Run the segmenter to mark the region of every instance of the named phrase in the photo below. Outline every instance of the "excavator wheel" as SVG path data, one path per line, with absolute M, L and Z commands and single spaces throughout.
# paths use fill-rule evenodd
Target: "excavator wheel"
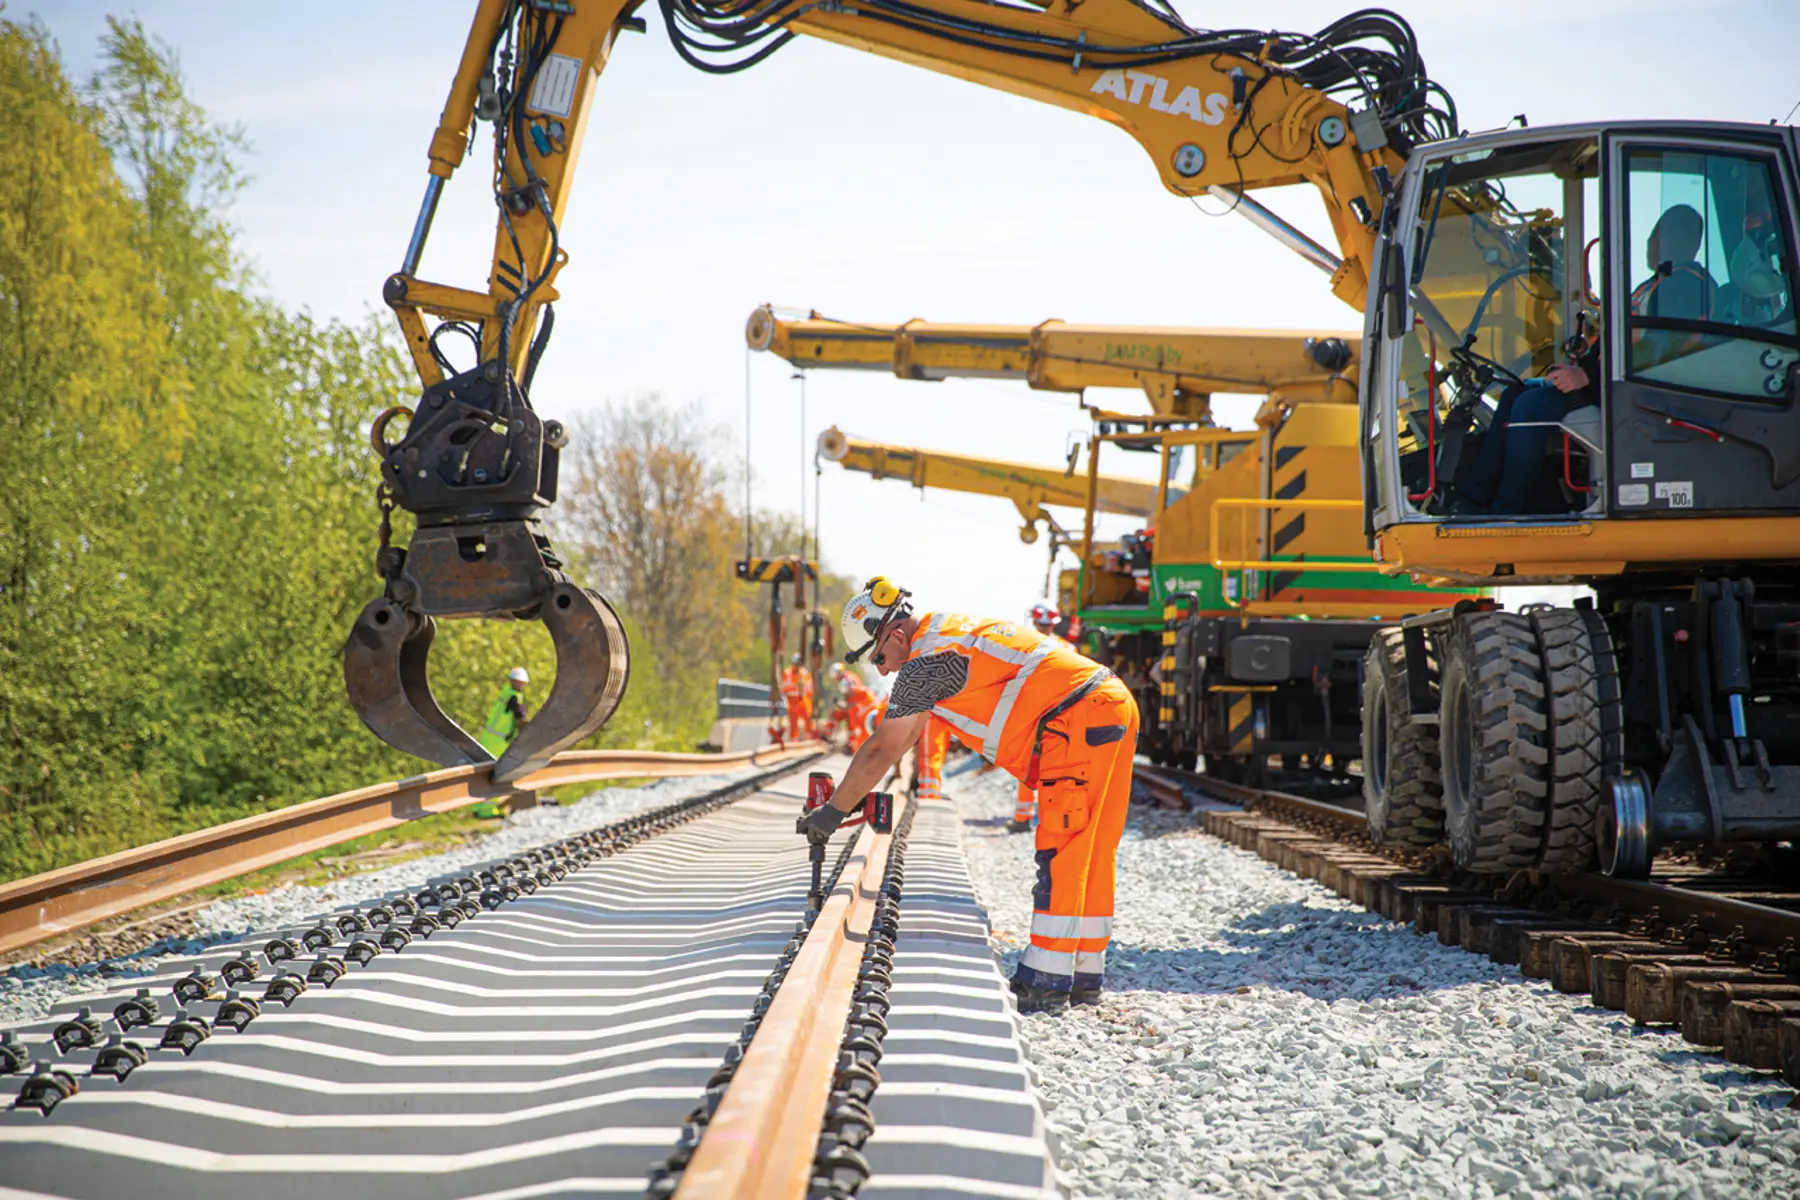
M 1377 841 L 1425 848 L 1443 840 L 1444 820 L 1441 765 L 1437 731 L 1430 726 L 1412 724 L 1403 633 L 1398 627 L 1379 630 L 1366 652 L 1364 666 L 1362 746 L 1364 800 L 1370 835 Z M 1438 683 L 1438 665 L 1434 652 L 1428 665 L 1435 697 Z M 1425 639 L 1429 654 L 1434 649 L 1431 640 Z
M 1616 681 L 1610 639 L 1603 624 L 1594 619 L 1604 653 L 1596 654 L 1595 638 L 1586 614 L 1569 609 L 1535 610 L 1529 617 L 1541 649 L 1545 684 L 1550 756 L 1548 812 L 1538 867 L 1550 873 L 1574 873 L 1589 869 L 1595 858 L 1604 760 L 1600 662 L 1607 663 Z
M 1459 615 L 1449 626 L 1443 660 L 1439 730 L 1446 832 L 1455 865 L 1476 872 L 1502 872 L 1536 867 L 1543 842 L 1550 789 L 1549 714 L 1542 661 L 1531 619 L 1518 613 L 1476 612 Z

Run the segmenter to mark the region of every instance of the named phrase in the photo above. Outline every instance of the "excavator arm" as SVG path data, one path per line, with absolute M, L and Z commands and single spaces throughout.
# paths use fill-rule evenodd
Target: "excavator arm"
M 1276 404 L 1312 401 L 1356 403 L 1359 339 L 1352 333 L 1075 325 L 1053 319 L 1034 326 L 936 323 L 916 320 L 899 325 L 864 324 L 820 317 L 786 319 L 766 305 L 752 312 L 745 329 L 751 348 L 772 353 L 800 368 L 888 370 L 901 379 L 933 381 L 961 377 L 1023 380 L 1036 389 L 1080 394 L 1090 387 L 1143 389 L 1156 416 L 1207 419 L 1213 391 L 1269 395 Z
M 434 702 L 426 672 L 437 619 L 543 619 L 557 646 L 558 676 L 545 706 L 494 767 L 497 780 L 517 779 L 602 724 L 623 695 L 629 658 L 622 625 L 604 600 L 568 577 L 538 517 L 555 499 L 563 426 L 538 416 L 529 391 L 552 330 L 557 277 L 568 260 L 560 232 L 596 84 L 621 31 L 643 31 L 638 0 L 480 0 L 428 153 L 427 187 L 398 269 L 383 286 L 423 386 L 418 403 L 384 411 L 370 433 L 381 464 L 381 544 L 375 561 L 385 591 L 360 614 L 345 649 L 346 688 L 357 714 L 388 744 L 444 764 L 486 763 L 490 756 Z M 1310 35 L 1191 28 L 1162 0 L 1065 0 L 1047 5 L 979 0 L 657 0 L 676 51 L 712 73 L 749 68 L 798 34 L 814 36 L 1094 116 L 1120 126 L 1147 150 L 1165 187 L 1184 197 L 1210 196 L 1254 218 L 1331 275 L 1335 294 L 1359 307 L 1366 292 L 1377 226 L 1408 146 L 1455 130 L 1454 112 L 1425 73 L 1410 30 L 1398 17 L 1371 9 Z M 476 123 L 490 125 L 494 143 L 488 178 L 497 213 L 492 261 L 484 290 L 430 281 L 420 270 L 443 187 L 469 154 Z M 1339 249 L 1318 246 L 1247 196 L 1247 191 L 1308 182 L 1324 197 Z M 390 545 L 390 513 L 397 507 L 417 518 L 408 546 Z M 459 368 L 451 357 L 459 338 L 472 343 L 475 361 Z M 404 417 L 404 433 L 390 441 L 389 428 Z
M 1058 545 L 1075 545 L 1075 539 L 1061 528 L 1044 506 L 1050 504 L 1081 509 L 1089 503 L 1089 474 L 1032 465 L 922 449 L 892 446 L 853 437 L 833 427 L 823 432 L 818 439 L 818 455 L 850 471 L 864 473 L 876 479 L 901 479 L 921 490 L 929 488 L 1005 498 L 1012 501 L 1024 521 L 1019 538 L 1028 545 L 1037 542 L 1039 522 L 1049 527 Z M 1095 503 L 1099 511 L 1152 519 L 1157 509 L 1157 486 L 1152 482 L 1109 476 L 1095 477 Z
M 383 296 L 395 313 L 424 389 L 415 407 L 389 409 L 376 420 L 370 435 L 381 464 L 379 572 L 385 591 L 360 613 L 344 649 L 347 696 L 362 720 L 387 744 L 446 766 L 493 762 L 492 756 L 439 707 L 426 670 L 438 619 L 541 619 L 558 656 L 554 687 L 542 707 L 494 766 L 497 781 L 517 780 L 602 725 L 624 695 L 629 657 L 623 626 L 606 601 L 569 578 L 537 515 L 555 501 L 563 427 L 540 418 L 529 397 L 533 375 L 552 331 L 556 276 L 567 260 L 559 235 L 595 83 L 619 30 L 634 27 L 631 3 L 480 0 L 430 151 L 426 192 L 399 269 L 385 284 Z M 495 137 L 490 179 L 496 206 L 496 247 L 485 291 L 428 282 L 417 275 L 444 184 L 465 159 L 475 121 L 490 123 Z M 390 514 L 395 507 L 414 514 L 416 527 L 405 549 L 390 544 Z M 473 346 L 473 362 L 458 370 L 450 357 L 463 337 Z M 405 434 L 390 442 L 387 429 L 402 417 Z M 427 314 L 441 322 L 427 332 Z

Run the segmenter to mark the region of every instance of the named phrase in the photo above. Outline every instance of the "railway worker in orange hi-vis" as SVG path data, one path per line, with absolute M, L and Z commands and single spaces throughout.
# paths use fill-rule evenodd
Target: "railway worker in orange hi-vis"
M 784 669 L 780 678 L 780 687 L 786 704 L 788 741 L 797 740 L 803 731 L 810 738 L 813 734 L 812 710 L 813 696 L 813 683 L 810 672 L 803 664 L 803 656 L 797 653 L 792 656 L 790 665 Z
M 840 676 L 840 686 L 844 691 L 849 748 L 853 753 L 865 743 L 875 727 L 878 702 L 876 695 L 855 672 L 845 669 Z
M 951 735 L 948 725 L 941 719 L 932 716 L 924 725 L 917 747 L 915 793 L 922 800 L 942 800 L 943 770 Z
M 1009 832 L 1021 833 L 1029 831 L 1035 822 L 1037 811 L 1037 788 L 1021 778 L 1015 802 L 1015 812 L 1007 827 Z M 1067 641 L 1053 631 L 1060 618 L 1058 611 L 1052 605 L 1040 601 L 1031 608 L 1029 615 L 1032 626 L 1041 634 L 1073 650 Z
M 825 839 L 917 742 L 928 719 L 939 718 L 970 749 L 1038 789 L 1040 817 L 1036 834 L 1037 884 L 1034 890 L 1031 942 L 1013 975 L 1012 986 L 1021 1011 L 1061 1012 L 1071 1003 L 1097 1003 L 1104 984 L 1104 957 L 1112 929 L 1115 861 L 1127 814 L 1139 718 L 1131 693 L 1111 672 L 1021 623 L 950 613 L 914 613 L 908 592 L 878 576 L 844 606 L 843 626 L 850 663 L 866 655 L 882 674 L 895 676 L 886 717 L 848 766 L 831 802 L 806 814 L 802 826 L 810 838 Z

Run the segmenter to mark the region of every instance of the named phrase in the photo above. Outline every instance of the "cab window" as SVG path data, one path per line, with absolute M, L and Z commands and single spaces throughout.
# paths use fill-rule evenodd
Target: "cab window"
M 1626 375 L 1642 382 L 1769 402 L 1785 402 L 1789 367 L 1800 355 L 1792 288 L 1793 252 L 1781 214 L 1785 205 L 1767 157 L 1668 147 L 1628 147 L 1624 156 L 1624 230 L 1620 256 L 1629 293 L 1626 316 Z

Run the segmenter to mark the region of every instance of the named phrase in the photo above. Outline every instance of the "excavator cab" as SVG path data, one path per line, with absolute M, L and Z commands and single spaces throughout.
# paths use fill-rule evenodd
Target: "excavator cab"
M 1627 125 L 1509 132 L 1422 147 L 1409 160 L 1383 243 L 1367 321 L 1375 354 L 1365 377 L 1362 417 L 1370 451 L 1366 495 L 1372 532 L 1410 525 L 1632 520 L 1711 512 L 1774 515 L 1800 507 L 1800 412 L 1794 397 L 1800 347 L 1793 300 L 1795 157 L 1792 131 L 1765 127 Z M 1545 393 L 1553 367 L 1585 363 L 1588 386 Z M 1568 554 L 1570 575 L 1596 555 Z

